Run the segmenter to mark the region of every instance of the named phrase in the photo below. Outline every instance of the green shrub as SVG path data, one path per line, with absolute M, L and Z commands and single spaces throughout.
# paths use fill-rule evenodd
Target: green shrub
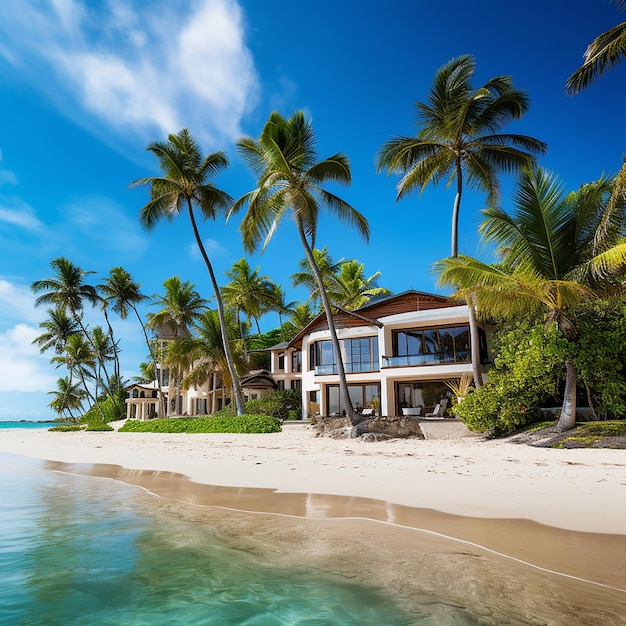
M 95 420 L 87 423 L 86 431 L 96 431 L 113 431 L 114 429 L 108 424 L 99 420 Z
M 280 432 L 281 428 L 278 420 L 271 416 L 255 414 L 247 414 L 240 416 L 229 415 L 225 416 L 191 417 L 181 418 L 164 418 L 145 421 L 129 420 L 120 428 L 118 432 L 146 432 L 169 433 L 265 433 Z
M 499 349 L 487 384 L 471 393 L 455 407 L 455 411 L 470 429 L 478 432 L 493 431 L 498 434 L 510 432 L 528 423 L 544 419 L 541 411 L 536 408 L 538 403 L 556 395 L 559 375 L 562 370 L 564 356 L 570 345 L 560 334 L 555 324 L 545 327 L 524 323 L 499 335 Z
M 72 425 L 61 425 L 52 427 L 48 429 L 49 431 L 60 432 L 74 432 L 83 430 L 83 427 L 77 424 Z
M 247 412 L 272 416 L 280 420 L 293 419 L 301 419 L 302 411 L 302 401 L 300 392 L 296 390 L 284 390 L 282 391 L 274 391 L 256 400 L 251 400 L 246 403 L 246 410 Z
M 125 410 L 125 403 L 124 399 L 126 395 L 124 392 L 119 392 L 115 397 L 110 395 L 99 398 L 98 402 L 100 409 L 94 405 L 85 413 L 79 421 L 81 423 L 102 422 L 101 410 L 106 422 L 115 421 L 122 419 L 126 417 Z

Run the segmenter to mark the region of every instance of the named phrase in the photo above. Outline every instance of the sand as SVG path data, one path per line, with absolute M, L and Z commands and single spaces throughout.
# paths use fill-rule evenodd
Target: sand
M 313 427 L 301 424 L 285 424 L 281 433 L 256 435 L 120 433 L 116 432 L 68 433 L 13 429 L 3 430 L 0 436 L 0 450 L 36 458 L 74 463 L 116 464 L 129 469 L 158 470 L 183 474 L 198 483 L 222 486 L 266 488 L 288 493 L 307 493 L 362 497 L 408 506 L 479 518 L 524 519 L 559 528 L 585 532 L 626 534 L 626 452 L 622 450 L 596 449 L 545 449 L 478 438 L 426 441 L 413 439 L 371 442 L 316 437 Z
M 317 562 L 320 569 L 372 585 L 372 580 L 416 613 L 426 604 L 444 609 L 452 603 L 489 624 L 514 623 L 545 624 L 626 624 L 626 451 L 602 449 L 555 450 L 471 437 L 455 440 L 400 440 L 369 442 L 316 437 L 312 426 L 286 423 L 281 433 L 263 435 L 115 433 L 53 433 L 43 430 L 3 429 L 0 434 L 0 451 L 46 460 L 46 469 L 111 478 L 141 487 L 187 509 L 190 519 L 205 519 L 224 535 L 277 563 Z

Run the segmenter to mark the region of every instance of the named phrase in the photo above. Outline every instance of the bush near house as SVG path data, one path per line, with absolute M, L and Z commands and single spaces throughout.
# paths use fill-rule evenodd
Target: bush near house
M 256 414 L 246 414 L 240 416 L 228 415 L 200 417 L 172 418 L 157 419 L 146 421 L 129 420 L 117 432 L 146 432 L 169 433 L 269 433 L 281 431 L 279 420 L 271 416 Z
M 272 416 L 280 420 L 297 420 L 302 418 L 302 403 L 300 391 L 294 390 L 284 390 L 282 391 L 274 391 L 256 400 L 251 400 L 246 403 L 246 410 L 251 413 L 257 413 Z

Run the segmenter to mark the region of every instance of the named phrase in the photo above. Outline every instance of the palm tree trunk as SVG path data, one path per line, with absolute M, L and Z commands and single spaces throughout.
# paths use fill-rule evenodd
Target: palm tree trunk
M 455 259 L 458 255 L 458 225 L 461 199 L 463 190 L 462 169 L 461 159 L 457 157 L 457 190 L 453 208 L 451 234 L 451 257 Z
M 245 406 L 242 389 L 238 375 L 236 371 L 226 327 L 224 309 L 218 285 L 209 259 L 201 240 L 194 217 L 191 201 L 188 198 L 188 210 L 196 242 L 207 267 L 214 291 L 216 300 L 224 350 L 233 386 L 235 403 L 237 411 L 237 415 L 243 415 L 245 412 Z
M 556 426 L 557 431 L 561 432 L 575 428 L 576 412 L 576 369 L 573 361 L 568 359 L 565 361 L 566 371 L 566 381 L 563 402 L 560 416 Z
M 307 240 L 301 221 L 297 219 L 297 224 L 298 230 L 309 264 L 318 284 L 319 294 L 326 316 L 336 361 L 339 380 L 340 392 L 341 400 L 345 408 L 346 413 L 354 427 L 365 419 L 355 413 L 349 394 L 343 360 L 334 322 L 332 311 L 323 282 L 322 276 L 316 263 L 310 246 Z
M 480 341 L 477 322 L 475 305 L 473 297 L 469 296 L 467 300 L 469 322 L 470 334 L 470 343 L 472 368 L 474 383 L 476 388 L 480 388 L 483 384 L 480 366 Z

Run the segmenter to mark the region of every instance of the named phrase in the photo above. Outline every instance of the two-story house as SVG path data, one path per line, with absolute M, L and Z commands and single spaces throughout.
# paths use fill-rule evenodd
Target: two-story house
M 341 349 L 352 404 L 358 410 L 385 416 L 401 415 L 404 409 L 421 409 L 424 414 L 452 394 L 445 381 L 459 380 L 463 374 L 472 372 L 468 308 L 445 297 L 411 290 L 378 300 L 352 312 L 338 309 L 334 317 Z M 321 314 L 288 343 L 280 344 L 272 348 L 271 372 L 281 388 L 302 389 L 303 416 L 342 414 L 343 408 L 340 397 L 336 361 L 325 315 Z M 483 369 L 488 358 L 486 329 L 479 327 L 481 361 Z

